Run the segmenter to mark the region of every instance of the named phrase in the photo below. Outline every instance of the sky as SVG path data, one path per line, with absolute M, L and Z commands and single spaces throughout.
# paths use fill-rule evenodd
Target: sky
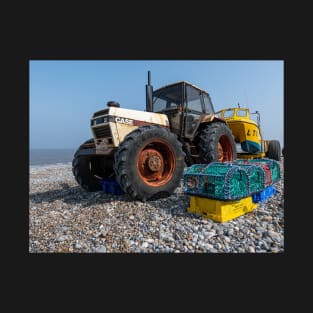
M 76 149 L 82 143 L 92 137 L 90 126 L 90 119 L 93 113 L 106 107 L 106 103 L 113 100 L 119 102 L 122 108 L 145 110 L 146 101 L 145 88 L 149 69 L 151 73 L 151 83 L 154 89 L 179 81 L 185 80 L 207 91 L 210 95 L 215 111 L 235 106 L 239 103 L 241 107 L 248 107 L 251 112 L 259 111 L 261 118 L 261 130 L 264 139 L 273 140 L 279 140 L 282 148 L 284 144 L 284 60 L 189 60 L 183 61 L 165 60 L 29 60 L 29 105 L 30 119 L 29 123 L 30 139 L 30 149 Z

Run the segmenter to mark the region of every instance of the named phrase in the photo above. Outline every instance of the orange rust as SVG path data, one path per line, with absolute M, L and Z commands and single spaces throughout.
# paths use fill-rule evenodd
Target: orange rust
M 157 187 L 163 185 L 167 183 L 172 179 L 174 171 L 176 166 L 176 162 L 173 150 L 166 142 L 159 139 L 150 139 L 143 148 L 139 151 L 137 159 L 137 171 L 142 181 L 143 181 L 148 185 L 153 187 Z

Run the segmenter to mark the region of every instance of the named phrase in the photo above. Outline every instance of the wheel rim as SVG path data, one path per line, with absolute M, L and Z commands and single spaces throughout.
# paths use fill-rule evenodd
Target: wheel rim
M 163 185 L 170 181 L 173 176 L 174 171 L 176 166 L 176 162 L 173 150 L 168 145 L 168 144 L 160 140 L 151 140 L 139 151 L 137 159 L 137 170 L 141 179 L 148 185 L 155 187 Z
M 220 137 L 220 139 L 218 143 L 218 160 L 219 162 L 232 161 L 234 158 L 233 150 L 232 145 L 229 139 L 226 135 L 224 135 Z
M 224 157 L 223 148 L 221 144 L 220 143 L 219 141 L 218 146 L 218 161 L 221 162 L 222 162 Z

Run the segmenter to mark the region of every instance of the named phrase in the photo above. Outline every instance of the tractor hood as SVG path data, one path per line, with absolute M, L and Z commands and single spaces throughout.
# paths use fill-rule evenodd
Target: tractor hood
M 169 127 L 169 121 L 167 115 L 159 113 L 147 112 L 136 110 L 127 109 L 115 107 L 110 107 L 110 108 L 96 112 L 93 116 L 91 120 L 91 126 L 93 126 L 109 122 L 113 122 L 118 123 L 135 126 L 139 127 L 145 125 L 150 125 L 155 124 L 167 127 Z

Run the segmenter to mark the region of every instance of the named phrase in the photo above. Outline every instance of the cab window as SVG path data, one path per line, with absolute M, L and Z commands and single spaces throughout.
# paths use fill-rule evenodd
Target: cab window
M 247 111 L 245 110 L 237 110 L 236 115 L 239 117 L 246 117 L 247 115 Z
M 205 111 L 208 114 L 213 114 L 214 112 L 214 110 L 212 102 L 209 96 L 210 95 L 203 94 L 204 105 Z
M 224 111 L 224 118 L 230 118 L 234 117 L 234 110 L 226 110 L 228 111 Z
M 187 107 L 188 111 L 196 112 L 201 114 L 203 112 L 202 107 L 200 95 L 200 91 L 199 91 L 194 88 L 190 86 L 187 86 Z

